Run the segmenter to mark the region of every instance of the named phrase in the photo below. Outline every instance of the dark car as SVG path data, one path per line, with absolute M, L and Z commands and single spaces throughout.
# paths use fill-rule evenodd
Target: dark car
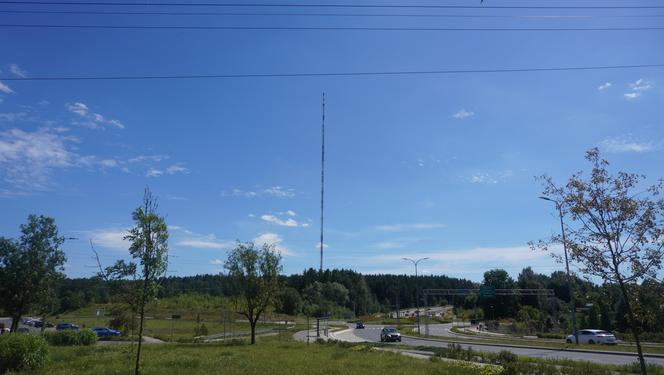
M 74 329 L 78 329 L 80 328 L 78 325 L 70 323 L 60 323 L 56 325 L 56 330 L 63 330 Z
M 381 332 L 380 339 L 381 342 L 391 342 L 396 341 L 401 342 L 401 336 L 397 329 L 392 327 L 384 327 Z
M 92 329 L 97 335 L 99 338 L 105 337 L 120 336 L 121 334 L 119 331 L 104 327 L 97 327 Z
M 359 321 L 361 322 L 357 322 L 356 325 L 356 329 L 364 329 L 365 327 L 363 323 L 364 322 Z

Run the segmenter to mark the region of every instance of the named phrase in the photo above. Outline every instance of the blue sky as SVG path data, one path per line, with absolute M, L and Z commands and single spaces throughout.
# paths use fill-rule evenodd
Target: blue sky
M 295 273 L 318 265 L 321 92 L 327 95 L 325 266 L 367 272 L 411 273 L 413 268 L 401 257 L 431 257 L 421 265 L 422 272 L 479 280 L 486 269 L 501 267 L 516 276 L 525 265 L 545 273 L 562 268 L 547 255 L 530 251 L 526 242 L 547 237 L 559 229 L 552 205 L 537 199 L 541 189 L 533 177 L 546 173 L 560 181 L 586 166 L 582 154 L 591 147 L 599 147 L 615 168 L 643 173 L 652 178 L 661 178 L 664 152 L 662 69 L 371 77 L 266 78 L 193 80 L 20 82 L 5 79 L 26 76 L 222 74 L 415 70 L 651 64 L 663 63 L 662 31 L 520 32 L 223 31 L 32 29 L 2 28 L 0 40 L 0 236 L 15 236 L 29 213 L 54 216 L 63 235 L 80 238 L 66 242 L 69 276 L 87 276 L 95 273 L 88 241 L 92 239 L 107 264 L 128 254 L 122 236 L 147 184 L 160 199 L 160 208 L 171 228 L 171 275 L 216 273 L 236 239 L 274 242 L 282 252 L 285 273 Z M 262 25 L 297 26 L 538 27 L 661 26 L 661 18 L 498 19 L 314 18 L 36 15 L 1 14 L 2 23 Z M 649 10 L 486 11 L 482 14 L 610 15 L 655 13 Z

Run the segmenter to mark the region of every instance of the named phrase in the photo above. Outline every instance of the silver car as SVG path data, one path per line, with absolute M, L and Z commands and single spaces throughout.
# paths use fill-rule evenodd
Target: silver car
M 579 344 L 600 344 L 613 345 L 617 344 L 616 337 L 610 332 L 602 330 L 594 329 L 587 329 L 583 330 L 577 331 L 578 335 L 578 340 Z M 576 341 L 574 335 L 569 335 L 566 339 L 566 343 L 575 343 Z

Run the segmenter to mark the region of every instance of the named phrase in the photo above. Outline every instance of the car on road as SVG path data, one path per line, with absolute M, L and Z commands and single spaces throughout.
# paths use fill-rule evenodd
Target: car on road
M 615 335 L 608 331 L 601 330 L 597 329 L 586 329 L 577 331 L 579 344 L 600 344 L 613 345 L 617 344 L 617 341 Z M 567 336 L 566 341 L 568 343 L 576 343 L 575 336 L 574 334 Z
M 56 325 L 56 330 L 63 330 L 74 329 L 78 329 L 80 328 L 79 325 L 74 324 L 70 323 L 60 323 Z
M 384 327 L 381 331 L 380 337 L 380 341 L 383 342 L 391 342 L 396 341 L 401 342 L 401 336 L 397 329 L 393 327 Z
M 363 323 L 364 322 L 359 321 L 361 322 L 357 322 L 356 325 L 356 329 L 364 329 L 365 327 Z
M 105 327 L 96 327 L 92 329 L 97 335 L 97 337 L 101 338 L 106 337 L 120 336 L 122 332 Z

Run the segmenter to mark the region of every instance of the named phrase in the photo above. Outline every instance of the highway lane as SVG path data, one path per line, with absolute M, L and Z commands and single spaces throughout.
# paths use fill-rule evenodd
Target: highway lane
M 475 344 L 459 344 L 464 348 L 472 347 L 472 349 L 478 351 L 495 353 L 506 350 L 518 355 L 536 358 L 557 359 L 565 359 L 606 364 L 613 364 L 617 365 L 630 364 L 637 361 L 637 355 L 625 355 L 581 352 L 565 351 L 557 349 L 522 348 L 506 347 L 498 345 L 474 343 Z M 348 330 L 334 335 L 338 340 L 358 342 L 356 341 L 380 342 L 380 332 L 383 326 L 381 325 L 366 325 L 366 329 L 356 329 L 352 327 Z M 414 346 L 447 347 L 450 342 L 440 341 L 434 341 L 416 338 L 402 337 L 402 344 Z M 664 358 L 658 357 L 647 357 L 646 362 L 664 366 Z

